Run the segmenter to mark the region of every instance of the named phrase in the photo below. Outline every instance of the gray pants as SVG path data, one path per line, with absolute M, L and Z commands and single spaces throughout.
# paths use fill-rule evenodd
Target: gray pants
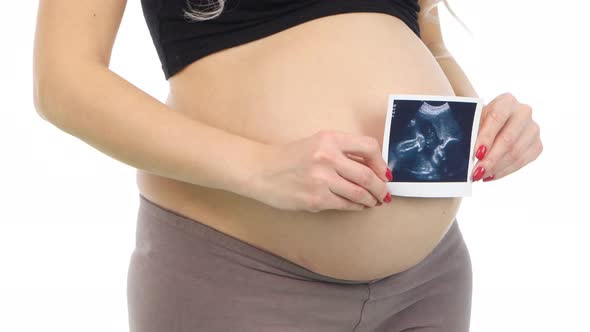
M 465 332 L 469 330 L 471 305 L 472 273 L 470 256 L 456 220 L 441 241 L 427 257 L 416 265 L 406 270 L 381 279 L 363 282 L 336 279 L 316 273 L 270 252 L 260 249 L 208 226 L 160 206 L 140 194 L 136 234 L 136 245 L 130 260 L 127 283 L 127 295 L 130 332 L 187 332 L 191 331 L 226 332 L 236 331 L 255 332 L 289 332 L 293 331 L 318 332 L 343 332 L 348 331 L 395 332 L 408 331 Z

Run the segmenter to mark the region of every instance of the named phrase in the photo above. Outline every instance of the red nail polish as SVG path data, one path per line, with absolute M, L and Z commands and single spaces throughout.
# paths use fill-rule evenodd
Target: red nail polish
M 483 159 L 487 151 L 487 147 L 485 145 L 481 145 L 478 149 L 476 153 L 476 157 L 480 160 Z
M 386 176 L 389 181 L 392 181 L 393 180 L 393 176 L 391 170 L 388 168 L 387 167 Z
M 485 170 L 482 166 L 478 166 L 473 175 L 473 181 L 479 181 L 483 176 L 485 172 Z
M 482 180 L 485 182 L 490 181 L 494 179 L 495 177 L 495 175 L 494 175 L 487 177 Z
M 385 197 L 384 200 L 386 203 L 390 203 L 391 201 L 391 196 L 389 192 L 388 192 Z

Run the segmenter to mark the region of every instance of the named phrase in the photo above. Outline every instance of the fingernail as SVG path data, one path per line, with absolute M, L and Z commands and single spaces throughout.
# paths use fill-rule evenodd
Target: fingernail
M 388 168 L 387 167 L 386 176 L 389 181 L 392 181 L 393 180 L 393 176 L 391 170 Z
M 494 175 L 487 177 L 483 179 L 483 182 L 485 182 L 493 180 L 495 177 L 495 175 Z
M 487 147 L 485 145 L 481 145 L 478 149 L 476 153 L 476 157 L 480 160 L 482 160 L 484 157 L 487 151 Z
M 391 201 L 391 196 L 389 192 L 388 192 L 385 197 L 384 200 L 386 203 L 390 203 Z
M 473 175 L 473 181 L 479 181 L 483 176 L 485 172 L 485 170 L 482 166 L 478 166 Z

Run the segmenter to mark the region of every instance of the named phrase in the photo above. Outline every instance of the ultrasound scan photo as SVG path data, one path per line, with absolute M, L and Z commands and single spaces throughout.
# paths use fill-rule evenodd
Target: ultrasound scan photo
M 472 150 L 477 136 L 477 127 L 483 102 L 478 98 L 450 96 L 390 95 L 384 139 L 383 156 L 394 175 L 394 180 L 388 183 L 394 194 L 407 196 L 440 197 L 471 196 L 471 183 L 469 174 L 474 163 Z

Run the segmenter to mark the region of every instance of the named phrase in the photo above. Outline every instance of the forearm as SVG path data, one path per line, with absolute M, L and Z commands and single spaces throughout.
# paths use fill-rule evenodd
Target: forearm
M 77 137 L 100 151 L 128 165 L 159 175 L 198 185 L 235 192 L 244 195 L 248 193 L 247 182 L 255 168 L 259 155 L 265 151 L 266 145 L 201 123 L 169 108 L 169 107 L 122 78 L 104 66 L 87 64 L 76 67 L 76 75 L 61 74 L 51 82 L 40 82 L 40 91 L 35 103 L 38 111 L 50 122 L 67 133 Z
M 465 73 L 452 55 L 445 46 L 438 45 L 431 45 L 430 49 L 440 65 L 452 86 L 454 91 L 457 96 L 474 97 L 479 97 L 477 93 Z

